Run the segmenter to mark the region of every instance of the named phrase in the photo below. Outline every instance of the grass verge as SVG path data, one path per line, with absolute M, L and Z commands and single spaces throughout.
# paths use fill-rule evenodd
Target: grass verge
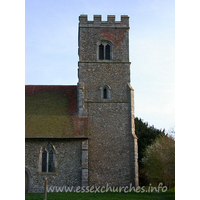
M 71 192 L 65 193 L 67 192 L 49 193 L 47 195 L 47 199 L 50 200 L 97 200 L 174 200 L 175 198 L 175 191 L 171 190 L 166 191 L 168 192 L 162 192 L 156 193 L 158 192 L 146 193 L 138 193 L 134 192 L 126 193 L 123 192 L 119 193 L 110 192 L 102 193 L 79 193 Z M 42 193 L 26 193 L 25 195 L 25 199 L 28 200 L 41 200 L 44 198 L 44 194 Z

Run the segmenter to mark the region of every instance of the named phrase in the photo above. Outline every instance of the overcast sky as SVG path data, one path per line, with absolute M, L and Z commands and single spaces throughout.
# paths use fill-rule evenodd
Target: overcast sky
M 134 89 L 135 99 L 135 116 L 141 118 L 146 122 L 158 129 L 169 129 L 175 126 L 175 4 L 174 0 L 160 1 L 162 0 L 125 0 L 121 1 L 111 0 L 75 0 L 71 1 L 67 0 L 34 0 L 25 2 L 25 84 L 36 85 L 76 85 L 78 81 L 77 75 L 78 61 L 78 19 L 80 14 L 87 14 L 89 20 L 93 20 L 93 15 L 98 14 L 102 15 L 102 20 L 107 21 L 107 15 L 115 15 L 118 22 L 120 20 L 120 16 L 125 14 L 130 17 L 130 51 L 131 73 L 131 84 Z

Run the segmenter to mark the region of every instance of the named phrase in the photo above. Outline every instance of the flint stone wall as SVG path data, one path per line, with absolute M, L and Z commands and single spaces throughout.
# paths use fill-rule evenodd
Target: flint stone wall
M 50 173 L 48 174 L 39 172 L 39 156 L 41 147 L 48 141 L 37 139 L 26 139 L 25 144 L 25 163 L 26 167 L 30 172 L 31 176 L 30 191 L 28 192 L 43 192 L 44 188 L 45 178 L 49 179 L 48 180 L 48 186 L 81 186 L 82 166 L 82 140 L 64 140 L 66 139 L 58 140 L 47 140 L 55 147 L 56 153 L 55 151 L 56 161 L 56 169 L 55 173 Z

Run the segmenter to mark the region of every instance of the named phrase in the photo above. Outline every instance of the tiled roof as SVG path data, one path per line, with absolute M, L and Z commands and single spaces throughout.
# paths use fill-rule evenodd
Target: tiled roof
M 76 115 L 77 111 L 77 86 L 68 86 L 60 85 L 62 86 L 54 85 L 26 85 L 25 88 L 25 137 L 28 138 L 84 138 L 88 137 L 88 117 L 79 117 Z

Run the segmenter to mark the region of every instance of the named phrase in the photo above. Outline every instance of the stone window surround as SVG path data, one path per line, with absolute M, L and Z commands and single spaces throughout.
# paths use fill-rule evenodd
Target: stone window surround
M 96 49 L 97 54 L 96 52 L 97 57 L 97 61 L 105 61 L 103 62 L 107 61 L 110 62 L 108 61 L 112 61 L 113 55 L 113 43 L 111 41 L 107 40 L 101 40 L 97 42 L 97 51 Z M 99 59 L 99 46 L 102 44 L 104 47 L 104 59 Z M 108 59 L 110 60 L 106 59 L 106 47 L 107 43 L 110 47 L 110 59 Z
M 57 164 L 56 159 L 56 151 L 55 146 L 48 142 L 47 142 L 45 143 L 44 143 L 40 150 L 39 157 L 38 173 L 41 175 L 56 175 L 56 168 Z M 55 171 L 53 173 L 51 172 L 41 172 L 42 166 L 42 153 L 47 144 L 48 144 L 52 145 L 52 146 L 54 150 L 55 159 L 54 160 L 54 167 Z M 82 143 L 82 160 L 81 158 L 82 166 L 82 171 L 81 186 L 88 186 L 88 140 L 83 140 Z M 26 171 L 26 168 L 25 169 Z
M 54 146 L 55 145 L 50 144 L 52 143 L 47 142 L 45 143 L 44 143 L 40 150 L 39 156 L 38 169 L 38 173 L 41 175 L 55 175 L 56 173 L 57 164 L 56 159 L 56 150 Z M 54 152 L 53 157 L 53 172 L 42 172 L 42 153 L 48 143 L 49 144 L 53 147 Z
M 111 87 L 108 85 L 104 85 L 100 87 L 100 96 L 101 100 L 106 101 L 111 99 L 111 94 L 110 90 L 111 92 Z M 108 90 L 107 91 L 107 97 L 105 100 L 104 95 L 104 89 Z

